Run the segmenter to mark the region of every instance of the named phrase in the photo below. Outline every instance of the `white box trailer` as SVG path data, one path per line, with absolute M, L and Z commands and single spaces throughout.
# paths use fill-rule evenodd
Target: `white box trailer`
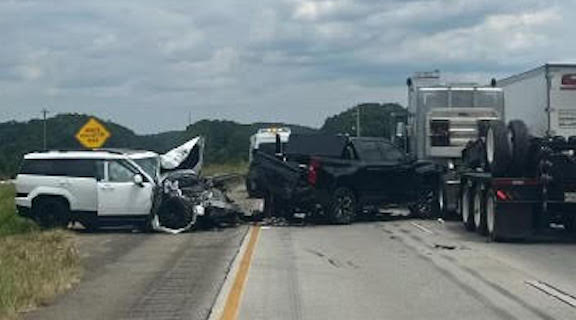
M 504 89 L 506 121 L 520 119 L 525 122 L 531 134 L 538 137 L 551 136 L 563 136 L 567 138 L 576 135 L 576 64 L 546 64 L 537 68 L 497 81 L 497 85 Z

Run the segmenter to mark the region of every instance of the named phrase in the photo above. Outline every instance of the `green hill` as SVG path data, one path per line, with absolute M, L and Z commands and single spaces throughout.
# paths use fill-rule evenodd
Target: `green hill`
M 302 126 L 279 123 L 266 123 L 240 124 L 232 121 L 210 120 L 204 120 L 194 123 L 184 131 L 175 131 L 146 135 L 137 135 L 131 130 L 113 122 L 97 119 L 105 125 L 112 135 L 110 139 L 106 142 L 105 147 L 143 149 L 163 153 L 200 134 L 206 138 L 205 160 L 209 163 L 229 163 L 247 161 L 249 144 L 249 137 L 260 128 L 271 126 L 290 126 L 294 132 L 305 133 L 312 133 L 318 130 Z M 19 122 L 13 121 L 0 123 L 0 177 L 12 176 L 17 171 L 23 155 L 30 152 L 42 150 L 43 146 L 42 134 L 43 128 L 43 121 L 34 119 L 26 122 Z M 88 120 L 91 116 L 79 114 L 61 114 L 47 120 L 47 149 L 74 150 L 84 148 L 75 140 L 75 134 Z
M 100 120 L 112 134 L 111 138 L 106 142 L 105 147 L 116 148 L 126 148 L 150 150 L 163 153 L 200 134 L 206 138 L 205 158 L 207 163 L 216 164 L 240 163 L 248 160 L 249 137 L 260 128 L 289 126 L 293 133 L 310 134 L 321 132 L 326 133 L 342 133 L 355 134 L 356 108 L 351 108 L 337 115 L 328 118 L 320 130 L 304 126 L 281 123 L 264 123 L 242 124 L 233 121 L 221 120 L 201 120 L 187 127 L 186 130 L 165 132 L 156 134 L 140 135 L 125 127 L 110 121 Z M 17 171 L 23 155 L 30 152 L 42 150 L 43 146 L 42 135 L 44 121 L 35 119 L 25 122 L 8 121 L 0 124 L 0 177 L 6 177 L 14 175 Z M 47 143 L 48 149 L 60 149 L 67 150 L 84 148 L 75 140 L 75 134 L 88 120 L 90 116 L 82 114 L 60 114 L 47 120 Z M 392 129 L 391 120 L 391 113 L 405 113 L 404 109 L 396 104 L 386 104 L 369 103 L 360 105 L 361 110 L 362 136 L 389 136 Z
M 356 126 L 358 114 L 358 110 L 360 110 L 360 120 L 361 136 L 380 137 L 384 137 L 389 138 L 394 133 L 395 127 L 395 117 L 405 118 L 407 114 L 406 109 L 397 104 L 390 103 L 386 104 L 370 103 L 363 103 L 349 109 L 337 115 L 327 118 L 321 129 L 322 132 L 334 134 L 348 134 L 354 136 L 356 135 Z

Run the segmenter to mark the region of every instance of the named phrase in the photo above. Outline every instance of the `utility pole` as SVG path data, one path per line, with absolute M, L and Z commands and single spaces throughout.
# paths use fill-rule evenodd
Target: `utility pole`
M 192 124 L 192 112 L 193 111 L 189 110 L 188 117 L 188 126 L 191 126 Z
M 43 148 L 46 152 L 47 148 L 47 115 L 49 112 L 45 107 L 43 110 L 42 108 L 43 120 Z
M 359 137 L 360 137 L 361 130 L 360 123 L 360 105 L 357 106 L 357 111 L 356 116 L 357 114 L 356 121 L 356 136 Z

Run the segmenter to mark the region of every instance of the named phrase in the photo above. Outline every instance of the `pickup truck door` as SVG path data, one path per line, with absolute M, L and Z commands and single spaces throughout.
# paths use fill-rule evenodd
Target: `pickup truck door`
M 103 161 L 104 179 L 98 182 L 98 216 L 123 216 L 128 215 L 132 216 L 149 214 L 152 206 L 153 190 L 153 184 L 147 180 L 141 185 L 134 184 L 134 175 L 139 173 L 122 161 L 115 161 Z
M 362 141 L 362 146 L 359 151 L 360 162 L 357 177 L 357 188 L 368 202 L 394 201 L 399 198 L 406 196 L 407 186 L 411 183 L 410 178 L 411 166 L 405 160 L 404 156 L 398 153 L 397 149 L 390 145 L 381 141 Z

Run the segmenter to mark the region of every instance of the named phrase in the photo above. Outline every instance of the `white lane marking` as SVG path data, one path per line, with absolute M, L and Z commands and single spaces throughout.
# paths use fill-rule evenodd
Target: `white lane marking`
M 551 296 L 571 306 L 576 308 L 576 297 L 562 291 L 546 283 L 540 281 L 534 280 L 529 281 L 525 281 L 525 283 Z
M 411 222 L 411 226 L 412 225 L 417 228 L 424 232 L 431 234 L 434 234 L 434 232 L 427 228 L 417 223 L 413 222 Z

